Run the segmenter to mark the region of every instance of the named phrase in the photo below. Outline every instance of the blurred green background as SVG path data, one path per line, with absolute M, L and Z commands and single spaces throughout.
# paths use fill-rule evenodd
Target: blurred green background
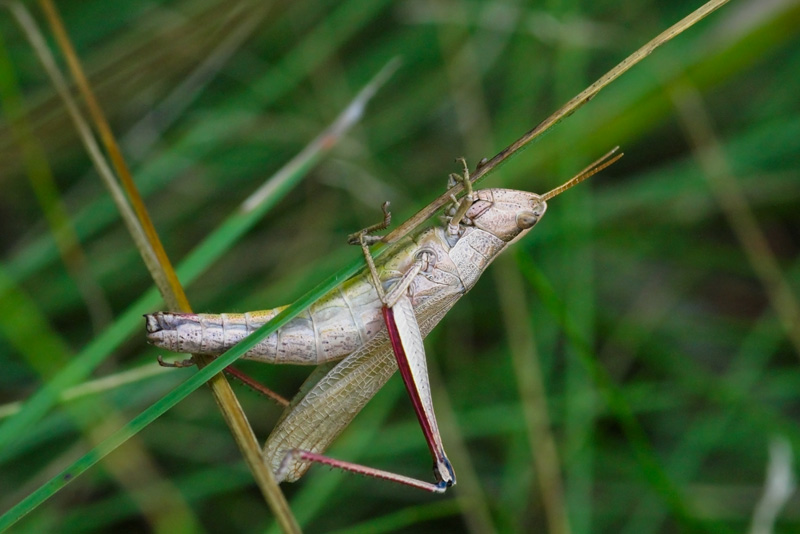
M 300 523 L 311 532 L 556 532 L 565 509 L 571 532 L 747 531 L 758 519 L 772 442 L 800 451 L 797 419 L 800 396 L 800 182 L 800 1 L 739 0 L 731 3 L 650 57 L 480 185 L 545 192 L 618 144 L 626 154 L 622 161 L 550 203 L 548 214 L 534 232 L 489 269 L 426 341 L 439 420 L 460 484 L 441 497 L 316 466 L 299 483 L 282 486 Z M 396 55 L 403 65 L 371 101 L 360 124 L 250 231 L 186 289 L 195 311 L 213 312 L 271 308 L 291 301 L 360 254 L 345 244 L 347 234 L 379 219 L 379 204 L 388 198 L 398 223 L 441 193 L 460 155 L 472 164 L 495 154 L 644 43 L 700 5 L 699 1 L 402 2 L 90 1 L 57 3 L 172 260 L 177 264 L 254 191 L 325 128 L 374 74 Z M 92 391 L 79 379 L 77 394 L 14 435 L 0 427 L 0 511 L 5 511 L 187 377 L 191 370 L 158 371 L 141 323 L 119 320 L 153 283 L 26 38 L 5 9 L 1 18 L 3 113 L 0 125 L 0 425 L 76 355 L 95 350 L 104 360 L 89 379 L 109 377 Z M 208 392 L 204 387 L 27 517 L 14 531 L 264 532 L 273 522 Z M 428 480 L 429 452 L 396 376 L 329 451 L 332 456 Z M 294 393 L 310 369 L 242 363 L 240 367 L 287 397 Z M 235 388 L 262 442 L 281 409 L 240 385 Z M 791 494 L 774 525 L 776 533 L 800 530 L 800 497 Z M 61 259 L 51 227 L 66 222 L 81 244 Z M 23 114 L 33 133 L 22 140 L 7 118 Z M 55 188 L 40 179 L 50 168 Z

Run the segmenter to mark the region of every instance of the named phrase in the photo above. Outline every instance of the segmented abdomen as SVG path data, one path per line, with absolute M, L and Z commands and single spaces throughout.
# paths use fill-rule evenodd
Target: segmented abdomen
M 244 358 L 268 362 L 315 365 L 340 359 L 362 345 L 379 331 L 383 325 L 380 314 L 380 305 L 374 288 L 362 277 L 358 277 L 333 290 L 305 311 L 245 353 Z M 274 309 L 237 314 L 185 314 L 161 312 L 145 316 L 148 341 L 156 346 L 175 352 L 219 355 L 229 349 L 278 314 L 285 306 Z

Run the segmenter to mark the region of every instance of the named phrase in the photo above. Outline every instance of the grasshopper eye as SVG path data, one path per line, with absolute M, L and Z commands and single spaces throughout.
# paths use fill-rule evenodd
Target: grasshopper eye
M 516 223 L 519 229 L 526 229 L 530 228 L 536 224 L 539 219 L 539 215 L 532 211 L 522 211 L 517 214 L 516 219 Z

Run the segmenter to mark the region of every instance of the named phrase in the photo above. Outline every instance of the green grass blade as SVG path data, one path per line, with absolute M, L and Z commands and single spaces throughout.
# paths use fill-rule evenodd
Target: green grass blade
M 320 297 L 353 275 L 363 267 L 361 258 L 321 283 L 251 335 L 195 374 L 140 414 L 124 427 L 109 437 L 96 447 L 0 517 L 0 531 L 4 531 L 25 516 L 83 473 L 162 415 L 215 375 L 234 362 L 263 339 L 286 323 Z
M 189 285 L 228 249 L 292 188 L 298 184 L 311 168 L 360 118 L 366 104 L 397 67 L 397 61 L 391 61 L 362 90 L 331 126 L 267 182 L 266 189 L 261 189 L 254 203 L 247 200 L 244 207 L 233 214 L 215 231 L 205 239 L 185 261 L 181 262 L 176 271 L 183 285 Z M 154 308 L 160 300 L 157 292 L 152 288 L 133 304 L 106 330 L 93 341 L 44 387 L 30 398 L 23 409 L 0 426 L 0 450 L 23 433 L 50 409 L 64 389 L 86 378 L 93 369 L 130 334 L 141 326 L 141 316 Z

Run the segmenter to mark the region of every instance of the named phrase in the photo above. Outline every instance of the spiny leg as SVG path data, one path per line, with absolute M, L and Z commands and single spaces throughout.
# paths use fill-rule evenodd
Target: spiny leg
M 306 461 L 325 465 L 354 473 L 398 483 L 433 493 L 444 493 L 448 487 L 423 481 L 388 471 L 373 468 L 353 463 L 335 459 L 306 450 L 295 449 L 287 452 L 275 476 L 276 480 L 280 481 L 284 479 L 291 463 L 295 461 Z
M 289 400 L 267 387 L 243 372 L 232 366 L 228 366 L 223 370 L 226 375 L 235 379 L 257 393 L 272 400 L 278 404 L 285 407 L 289 405 Z M 192 367 L 197 364 L 194 359 L 190 358 L 173 362 L 166 362 L 161 355 L 157 355 L 157 360 L 160 366 L 171 368 L 182 368 Z
M 403 292 L 393 306 L 382 305 L 382 311 L 392 349 L 408 394 L 413 406 L 433 459 L 433 465 L 436 483 L 430 483 L 402 475 L 332 458 L 305 449 L 293 449 L 286 451 L 280 465 L 275 474 L 277 481 L 283 481 L 295 462 L 300 461 L 319 463 L 360 474 L 391 481 L 432 492 L 441 493 L 456 483 L 455 473 L 444 450 L 433 407 L 430 384 L 428 376 L 422 337 L 414 310 L 409 296 Z M 415 267 L 408 273 L 418 273 L 421 264 L 429 259 L 415 261 Z M 411 278 L 407 273 L 402 279 Z

